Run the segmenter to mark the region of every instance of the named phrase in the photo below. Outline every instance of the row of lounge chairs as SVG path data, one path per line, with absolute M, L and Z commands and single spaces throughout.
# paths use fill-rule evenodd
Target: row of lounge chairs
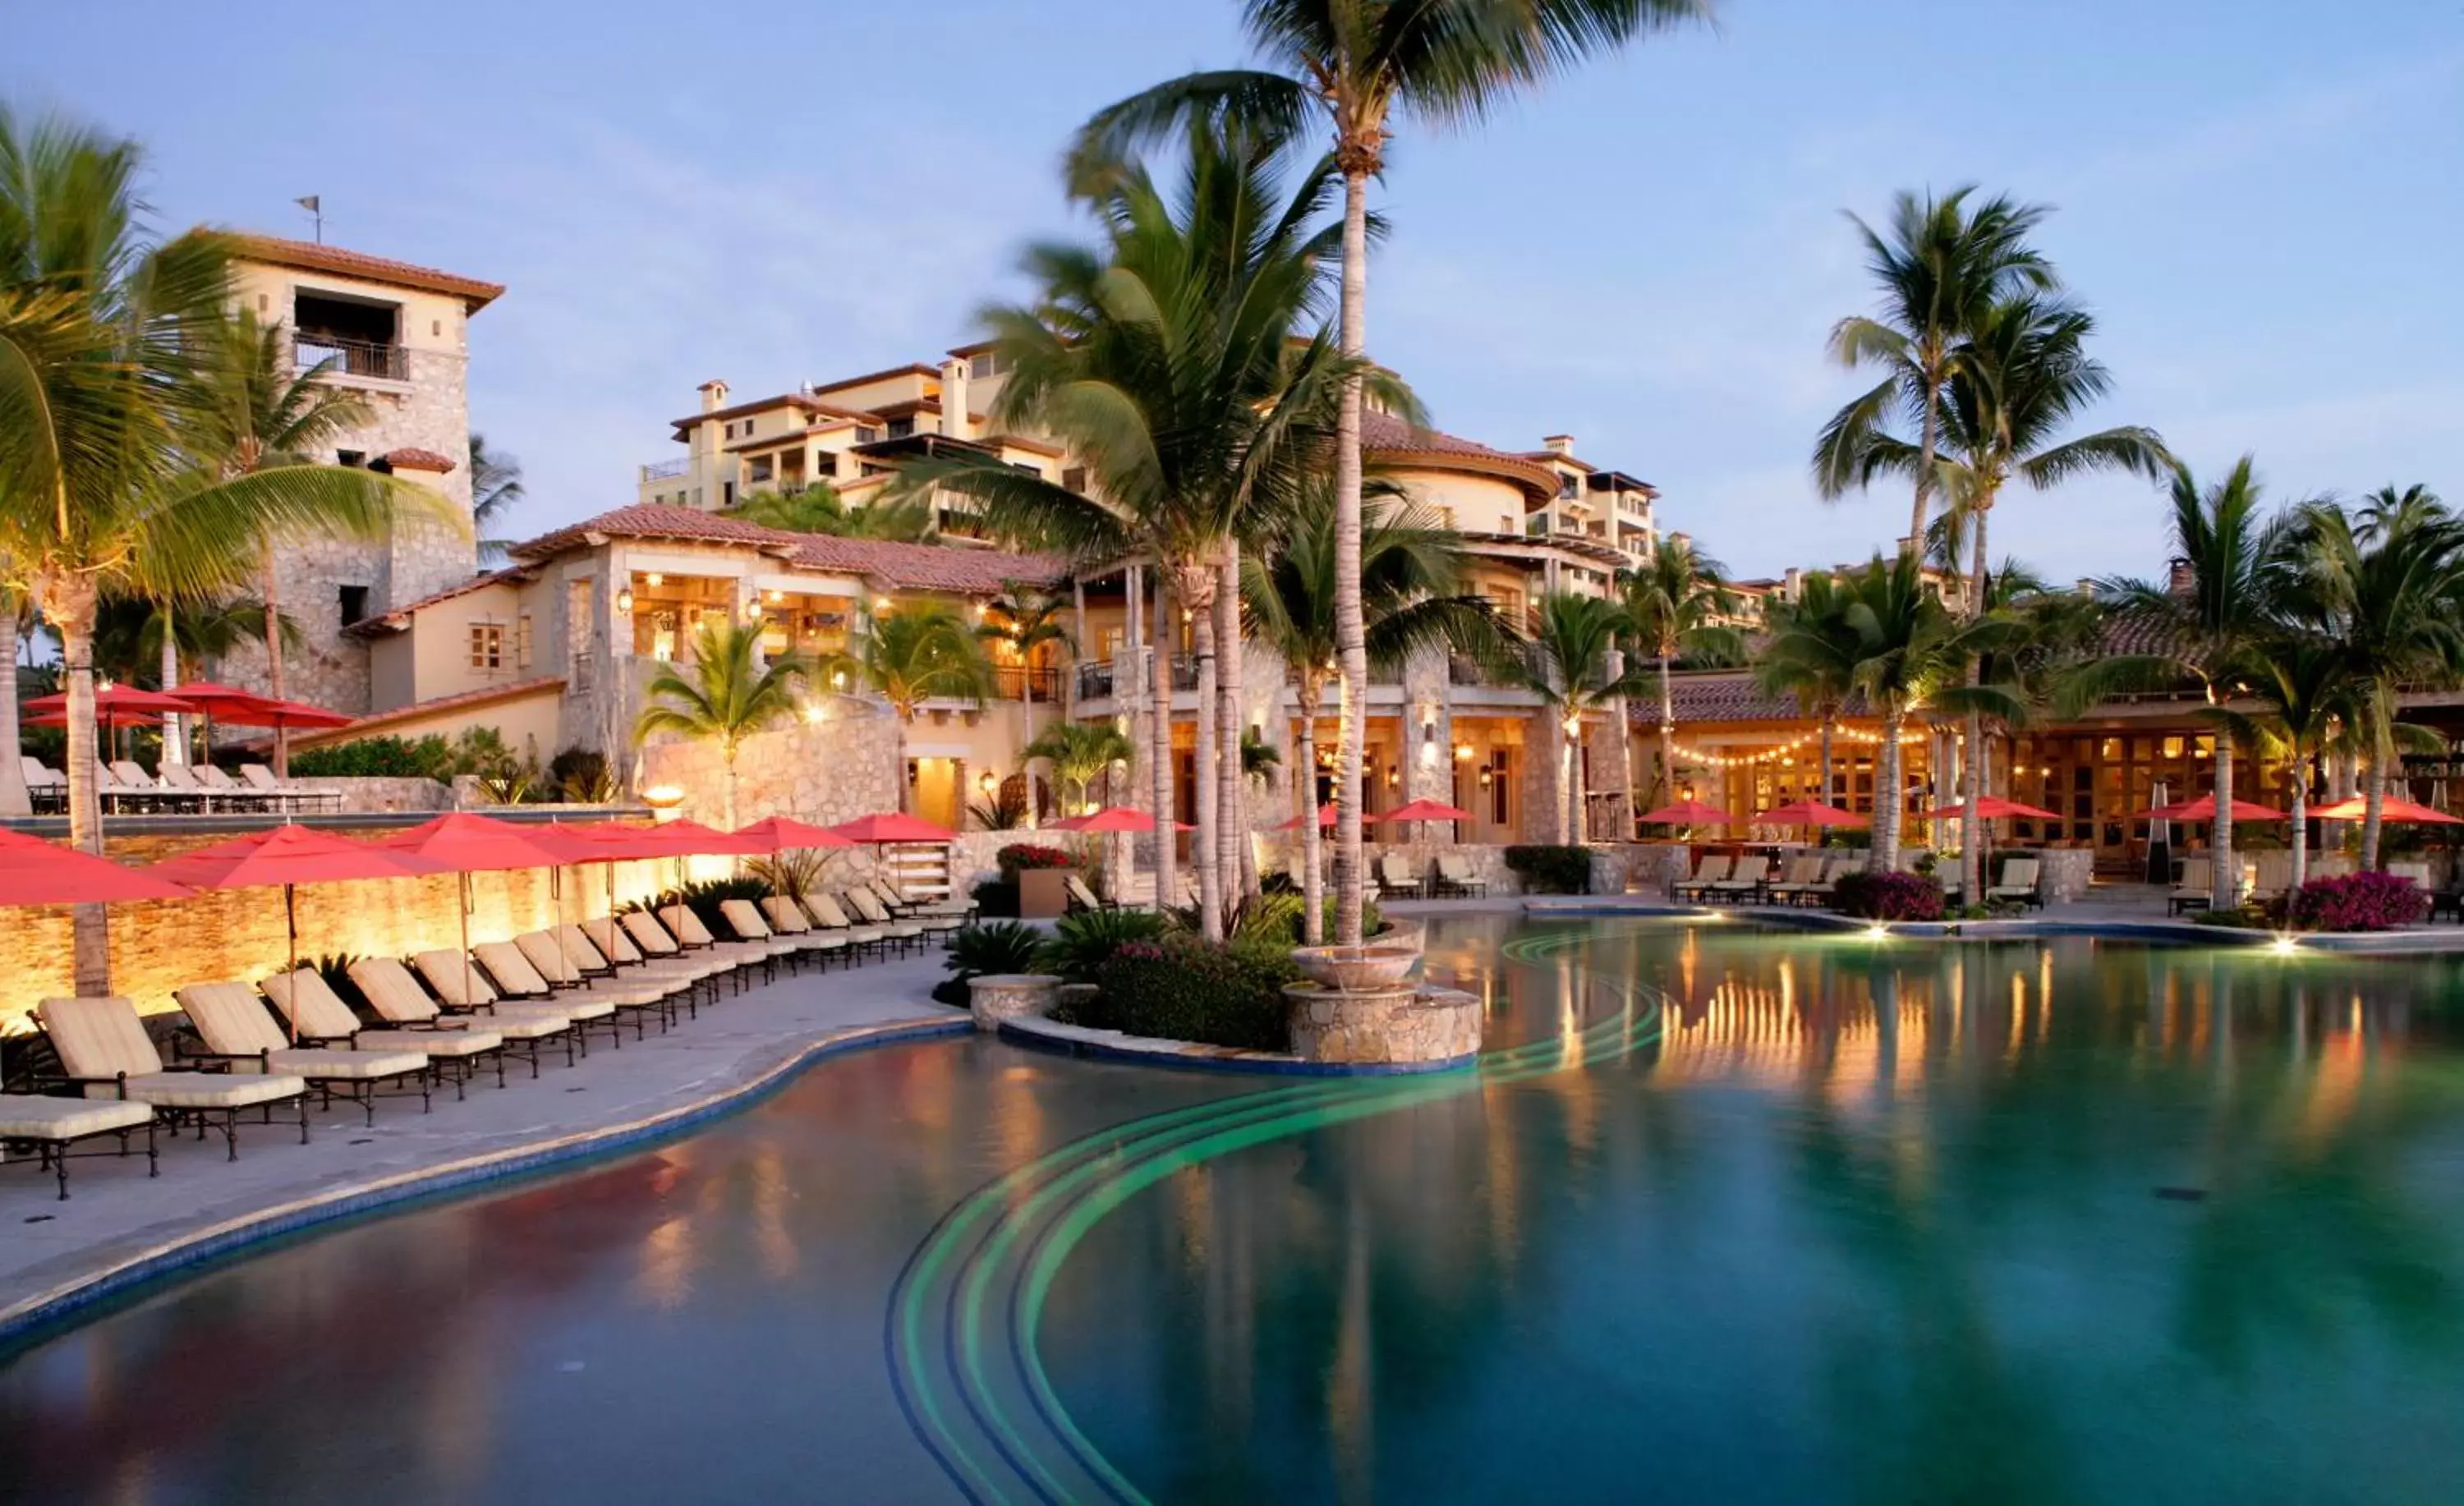
M 918 949 L 966 922 L 964 903 L 911 904 L 884 885 L 865 884 L 831 895 L 727 900 L 720 910 L 729 937 L 716 936 L 684 905 L 557 926 L 473 948 L 356 960 L 347 972 L 373 1018 L 363 1021 L 315 969 L 300 969 L 260 980 L 203 982 L 174 991 L 187 1020 L 166 1060 L 129 999 L 101 997 L 47 999 L 35 1010 L 58 1064 L 34 1094 L 0 1094 L 0 1146 L 35 1153 L 66 1199 L 70 1156 L 114 1152 L 77 1146 L 108 1139 L 126 1156 L 142 1132 L 150 1176 L 159 1170 L 156 1126 L 220 1132 L 235 1161 L 241 1113 L 296 1112 L 302 1143 L 309 1138 L 308 1102 L 355 1103 L 372 1126 L 378 1098 L 417 1096 L 428 1112 L 437 1089 L 450 1083 L 459 1100 L 473 1078 L 490 1070 L 503 1088 L 509 1055 L 539 1076 L 541 1053 L 561 1049 L 570 1066 L 585 1056 L 595 1034 L 620 1048 L 627 1022 L 639 1040 L 653 1018 L 664 1032 L 719 999 L 723 984 L 741 993 L 749 971 L 874 957 Z
M 1489 884 L 1475 872 L 1468 858 L 1460 853 L 1438 853 L 1427 871 L 1417 870 L 1408 856 L 1391 851 L 1377 855 L 1373 869 L 1374 898 L 1468 897 L 1485 895 Z M 1287 872 L 1295 887 L 1303 886 L 1306 878 L 1302 858 L 1295 854 L 1287 862 Z
M 283 814 L 340 807 L 341 793 L 280 781 L 265 764 L 241 765 L 236 776 L 214 765 L 161 764 L 159 775 L 151 775 L 132 759 L 116 759 L 101 766 L 99 794 L 106 811 L 128 814 L 167 812 L 270 811 Z M 38 810 L 65 809 L 68 789 L 66 775 L 32 755 L 19 755 L 31 800 Z
M 1772 859 L 1714 854 L 1702 855 L 1692 875 L 1672 884 L 1672 898 L 1681 901 L 1822 906 L 1830 902 L 1839 878 L 1863 869 L 1868 860 L 1864 851 L 1843 849 L 1836 852 L 1798 854 L 1776 870 Z M 1985 904 L 2015 903 L 2041 907 L 2039 862 L 2034 858 L 2013 857 L 2005 861 L 2000 880 L 1985 888 Z M 1907 850 L 1901 855 L 1900 869 L 1911 872 L 1923 850 Z
M 2212 899 L 2213 859 L 2203 854 L 2184 857 L 2180 878 L 2168 894 L 2167 914 L 2178 915 L 2189 910 L 2210 908 Z M 2288 849 L 2272 849 L 2255 853 L 2250 860 L 2252 880 L 2242 895 L 2244 903 L 2264 904 L 2280 898 L 2290 885 L 2292 855 Z M 2350 875 L 2356 868 L 2355 859 L 2345 853 L 2313 853 L 2305 866 L 2306 880 Z M 2431 891 L 2431 867 L 2427 862 L 2396 862 L 2386 864 L 2386 872 L 2409 878 L 2425 892 Z

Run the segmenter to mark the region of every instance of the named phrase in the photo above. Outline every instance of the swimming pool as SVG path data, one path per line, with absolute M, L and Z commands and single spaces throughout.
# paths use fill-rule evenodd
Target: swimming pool
M 759 1107 L 660 1149 L 310 1237 L 157 1292 L 0 1367 L 0 1495 L 14 1500 L 428 1499 L 1249 1500 L 2452 1500 L 2464 1471 L 2464 974 L 2453 964 L 2163 949 L 2083 940 L 1940 947 L 1639 920 L 1532 924 L 1498 916 L 1435 922 L 1430 964 L 1489 1001 L 1489 1047 L 1479 1071 L 1419 1079 L 1263 1080 L 1070 1060 L 979 1039 L 905 1045 L 825 1064 Z

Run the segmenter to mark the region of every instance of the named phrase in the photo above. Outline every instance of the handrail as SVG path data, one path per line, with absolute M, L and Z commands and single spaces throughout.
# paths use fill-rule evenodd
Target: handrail
M 294 360 L 301 370 L 330 362 L 329 374 L 404 382 L 409 381 L 408 351 L 397 344 L 345 338 L 300 331 L 294 335 Z

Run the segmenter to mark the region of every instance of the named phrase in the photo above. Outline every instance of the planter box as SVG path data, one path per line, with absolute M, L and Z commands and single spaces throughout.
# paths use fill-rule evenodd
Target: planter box
M 1072 869 L 1023 869 L 1019 875 L 1019 914 L 1022 919 L 1054 919 L 1066 914 L 1067 907 L 1067 879 Z

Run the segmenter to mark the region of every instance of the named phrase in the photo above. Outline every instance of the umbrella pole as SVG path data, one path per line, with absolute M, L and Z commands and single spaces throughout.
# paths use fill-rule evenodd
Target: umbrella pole
M 470 874 L 457 874 L 458 892 L 457 918 L 459 926 L 461 968 L 465 974 L 465 1002 L 475 1002 L 475 973 L 469 945 L 469 923 L 472 906 L 472 891 Z
M 286 978 L 297 972 L 297 921 L 296 916 L 296 887 L 287 884 L 283 886 L 289 963 L 286 972 Z M 289 1029 L 292 1047 L 296 1048 L 298 1044 L 297 1011 L 282 1012 Z

